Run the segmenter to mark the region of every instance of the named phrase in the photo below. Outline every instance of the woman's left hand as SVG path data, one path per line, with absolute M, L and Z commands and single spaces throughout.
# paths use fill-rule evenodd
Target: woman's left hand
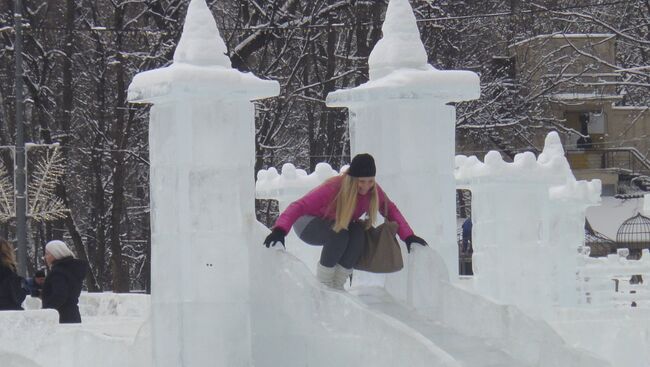
M 428 246 L 427 242 L 421 238 L 415 235 L 411 235 L 405 239 L 406 244 L 408 253 L 412 252 L 411 251 L 411 246 L 414 242 L 422 246 Z

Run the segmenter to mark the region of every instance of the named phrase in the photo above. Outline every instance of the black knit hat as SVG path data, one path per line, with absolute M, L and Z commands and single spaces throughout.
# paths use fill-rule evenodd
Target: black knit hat
M 347 171 L 347 174 L 352 177 L 375 177 L 376 173 L 376 168 L 375 164 L 374 159 L 371 155 L 366 153 L 361 153 L 363 154 L 358 154 L 353 158 Z

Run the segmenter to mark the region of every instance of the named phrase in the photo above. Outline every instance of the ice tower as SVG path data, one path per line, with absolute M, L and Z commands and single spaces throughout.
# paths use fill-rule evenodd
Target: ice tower
M 382 28 L 383 36 L 369 56 L 370 81 L 353 89 L 331 92 L 327 98 L 327 105 L 333 107 L 347 107 L 349 111 L 351 150 L 353 154 L 365 152 L 371 153 L 376 159 L 378 181 L 400 208 L 416 233 L 424 238 L 444 259 L 451 279 L 456 279 L 458 274 L 455 215 L 455 184 L 453 173 L 455 146 L 455 108 L 446 103 L 477 99 L 480 94 L 479 78 L 475 73 L 466 71 L 439 71 L 427 63 L 427 54 L 421 41 L 414 14 L 408 0 L 391 0 L 388 5 L 384 24 Z
M 232 69 L 214 19 L 204 0 L 192 0 L 189 5 L 182 36 L 175 52 L 173 64 L 167 67 L 137 74 L 129 88 L 129 102 L 152 103 L 149 129 L 151 176 L 152 273 L 152 339 L 155 366 L 250 366 L 249 259 L 247 243 L 253 242 L 250 230 L 256 223 L 252 199 L 254 195 L 254 107 L 250 100 L 276 95 L 279 91 L 278 82 L 261 80 L 252 75 Z
M 480 294 L 505 304 L 515 304 L 535 315 L 548 315 L 554 306 L 575 306 L 578 302 L 576 271 L 579 250 L 584 244 L 585 211 L 587 207 L 600 202 L 601 184 L 599 180 L 588 181 L 576 181 L 567 162 L 558 134 L 552 131 L 546 138 L 544 150 L 537 159 L 532 152 L 517 154 L 513 163 L 504 162 L 497 151 L 488 152 L 483 163 L 474 157 L 456 156 L 456 175 L 460 185 L 472 191 L 473 256 L 475 290 Z

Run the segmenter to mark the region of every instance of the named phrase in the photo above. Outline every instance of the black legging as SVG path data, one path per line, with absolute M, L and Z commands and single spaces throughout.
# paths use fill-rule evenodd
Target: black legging
M 320 261 L 321 265 L 328 267 L 334 267 L 337 263 L 348 269 L 352 268 L 357 262 L 363 248 L 364 236 L 364 228 L 357 222 L 351 222 L 347 230 L 343 229 L 337 233 L 332 229 L 334 223 L 330 220 L 325 220 L 318 217 L 305 215 L 299 218 L 294 225 L 294 230 L 300 239 L 311 245 L 323 246 Z

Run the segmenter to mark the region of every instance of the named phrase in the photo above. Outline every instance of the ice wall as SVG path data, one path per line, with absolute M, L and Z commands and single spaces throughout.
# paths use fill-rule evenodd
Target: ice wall
M 537 159 L 529 152 L 516 155 L 513 163 L 504 162 L 499 153 L 494 151 L 488 153 L 482 163 L 475 157 L 456 156 L 455 176 L 460 186 L 468 188 L 472 191 L 473 258 L 475 290 L 481 294 L 506 304 L 515 304 L 538 315 L 548 313 L 552 306 L 575 306 L 578 301 L 576 274 L 578 253 L 584 242 L 584 221 L 586 208 L 600 201 L 600 181 L 575 181 L 567 162 L 557 133 L 553 132 L 546 137 L 544 150 Z
M 183 31 L 171 66 L 137 74 L 129 88 L 129 102 L 152 103 L 149 131 L 151 174 L 152 278 L 152 329 L 155 366 L 250 366 L 251 351 L 249 261 L 248 244 L 260 240 L 251 236 L 250 228 L 256 224 L 253 202 L 254 192 L 254 107 L 250 100 L 276 95 L 279 90 L 278 82 L 261 80 L 252 75 L 231 69 L 214 19 L 204 0 L 191 0 Z
M 1 311 L 0 316 L 0 364 L 4 367 L 80 367 L 84 366 L 105 367 L 123 366 L 128 367 L 140 367 L 151 366 L 151 337 L 147 316 L 149 312 L 149 295 L 141 295 L 102 293 L 82 293 L 79 303 L 83 324 L 59 324 L 57 311 L 51 310 Z M 24 307 L 40 305 L 40 300 L 27 297 Z
M 641 258 L 633 260 L 627 259 L 629 249 L 618 249 L 617 254 L 611 254 L 606 257 L 593 258 L 586 254 L 579 257 L 578 278 L 582 301 L 585 306 L 614 308 L 618 309 L 631 307 L 650 308 L 650 283 L 648 279 L 650 272 L 650 250 L 643 249 Z M 643 281 L 634 284 L 629 281 L 636 275 L 641 275 Z
M 329 107 L 348 107 L 349 113 L 351 154 L 367 152 L 375 156 L 377 167 L 377 179 L 389 196 L 398 206 L 417 234 L 425 239 L 443 258 L 451 278 L 456 279 L 458 275 L 455 217 L 455 183 L 453 175 L 453 159 L 455 147 L 455 108 L 446 103 L 475 99 L 480 96 L 479 79 L 475 73 L 464 71 L 439 71 L 427 63 L 427 56 L 421 41 L 413 12 L 407 0 L 391 0 L 388 5 L 385 22 L 382 28 L 383 36 L 371 53 L 369 59 L 370 81 L 353 89 L 336 91 L 329 94 L 326 101 Z

